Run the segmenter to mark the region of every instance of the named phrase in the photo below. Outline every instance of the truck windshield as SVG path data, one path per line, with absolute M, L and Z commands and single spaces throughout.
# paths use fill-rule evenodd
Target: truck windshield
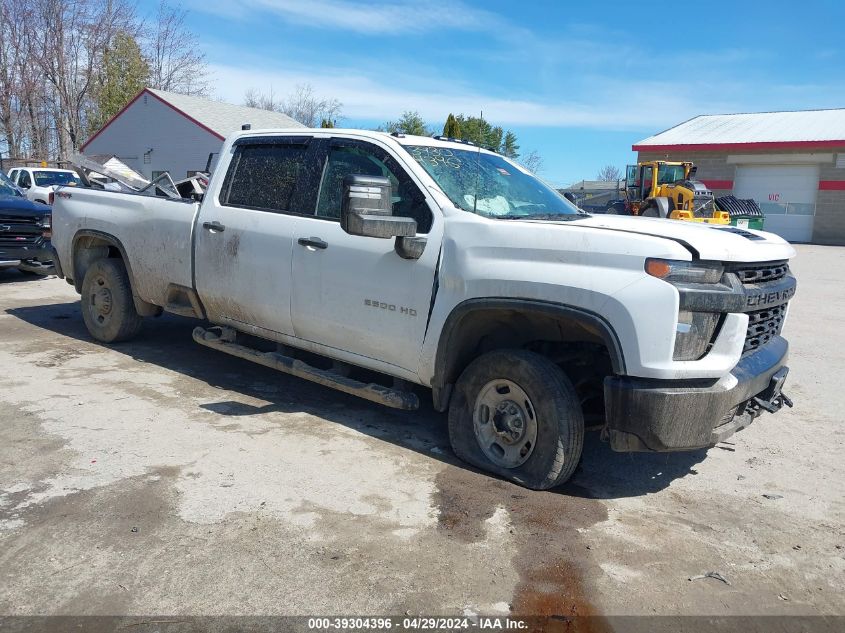
M 77 175 L 71 172 L 34 171 L 35 184 L 39 186 L 64 185 L 76 185 L 80 184 L 80 180 Z
M 8 177 L 1 173 L 0 174 L 0 196 L 7 197 L 17 197 L 21 196 L 20 192 L 17 189 L 8 178 Z
M 584 215 L 579 209 L 537 178 L 525 172 L 501 156 L 471 149 L 466 150 L 424 145 L 410 145 L 405 148 L 434 180 L 457 208 L 488 217 L 515 219 L 573 219 Z

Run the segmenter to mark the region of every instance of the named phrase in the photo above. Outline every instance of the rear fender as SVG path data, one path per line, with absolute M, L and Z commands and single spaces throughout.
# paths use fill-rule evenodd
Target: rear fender
M 81 293 L 83 280 L 88 268 L 94 261 L 104 258 L 120 258 L 123 262 L 128 274 L 133 295 L 133 300 L 136 310 L 140 316 L 158 316 L 163 308 L 145 301 L 135 293 L 136 284 L 130 261 L 120 240 L 114 236 L 100 231 L 84 229 L 77 232 L 74 236 L 72 244 L 71 268 L 67 276 L 72 279 L 77 292 Z

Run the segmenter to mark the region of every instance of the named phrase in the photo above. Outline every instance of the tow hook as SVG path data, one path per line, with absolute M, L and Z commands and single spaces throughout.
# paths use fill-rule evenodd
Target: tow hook
M 789 397 L 782 393 L 781 393 L 770 400 L 764 398 L 758 397 L 753 398 L 754 403 L 763 409 L 771 413 L 776 413 L 784 405 L 790 408 L 793 408 L 793 402 Z

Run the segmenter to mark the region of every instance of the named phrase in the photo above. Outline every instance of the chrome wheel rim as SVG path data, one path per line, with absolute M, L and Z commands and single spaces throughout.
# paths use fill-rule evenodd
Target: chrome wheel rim
M 476 399 L 473 410 L 473 423 L 476 439 L 485 456 L 498 466 L 509 469 L 519 467 L 527 461 L 533 452 L 537 437 L 537 423 L 536 410 L 526 392 L 514 382 L 504 379 L 489 381 L 480 391 Z

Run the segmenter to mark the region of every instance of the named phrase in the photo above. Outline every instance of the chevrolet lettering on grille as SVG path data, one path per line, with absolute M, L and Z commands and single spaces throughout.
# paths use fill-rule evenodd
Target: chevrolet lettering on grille
M 762 307 L 771 304 L 779 304 L 788 301 L 795 293 L 796 288 L 794 286 L 790 288 L 775 292 L 764 293 L 753 295 L 748 295 L 746 305 L 749 307 Z

